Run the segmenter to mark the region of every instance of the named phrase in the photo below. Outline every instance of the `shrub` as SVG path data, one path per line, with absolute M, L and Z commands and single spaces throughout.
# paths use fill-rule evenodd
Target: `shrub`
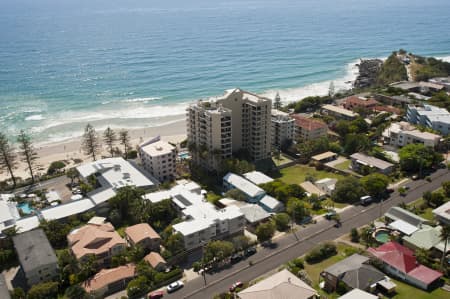
M 310 264 L 318 263 L 332 256 L 337 254 L 337 249 L 335 245 L 331 243 L 326 243 L 316 247 L 305 256 L 305 260 Z
M 56 173 L 59 170 L 63 169 L 65 167 L 65 163 L 62 161 L 55 161 L 51 163 L 47 171 L 47 174 L 52 175 Z
M 358 228 L 352 228 L 350 235 L 351 238 L 351 242 L 358 243 L 360 238 L 359 233 L 357 229 Z
M 290 218 L 288 214 L 286 213 L 279 213 L 274 216 L 274 218 L 277 230 L 280 231 L 285 231 L 289 228 Z
M 132 150 L 128 152 L 128 154 L 127 159 L 136 159 L 138 155 L 138 154 L 136 150 Z

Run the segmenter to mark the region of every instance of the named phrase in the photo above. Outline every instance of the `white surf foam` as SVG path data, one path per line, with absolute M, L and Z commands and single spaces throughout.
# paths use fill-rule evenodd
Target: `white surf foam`
M 25 121 L 38 121 L 43 120 L 46 118 L 41 114 L 37 114 L 35 115 L 31 115 L 25 118 Z
M 122 102 L 127 103 L 137 103 L 141 102 L 145 103 L 151 101 L 159 100 L 162 98 L 154 97 L 144 97 L 142 98 L 138 98 L 128 99 L 122 100 Z

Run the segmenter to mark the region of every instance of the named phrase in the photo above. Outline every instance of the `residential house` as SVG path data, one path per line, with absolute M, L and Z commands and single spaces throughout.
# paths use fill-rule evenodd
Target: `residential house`
M 321 273 L 321 277 L 323 278 L 325 283 L 324 288 L 329 292 L 334 292 L 338 287 L 339 283 L 343 283 L 348 289 L 360 289 L 366 291 L 374 291 L 378 282 L 384 280 L 385 276 L 384 274 L 369 264 L 369 258 L 358 254 L 354 254 L 349 257 L 339 262 L 338 262 L 327 268 Z
M 436 219 L 441 223 L 446 225 L 450 225 L 450 201 L 449 201 L 445 203 L 432 211 L 433 214 Z
M 42 229 L 34 230 L 22 233 L 13 237 L 13 241 L 21 267 L 21 271 L 24 273 L 28 287 L 41 283 L 51 281 L 58 278 L 58 261 L 54 251 L 46 235 Z
M 325 179 L 318 180 L 314 183 L 320 190 L 324 192 L 329 196 L 331 196 L 332 192 L 335 190 L 335 186 L 338 180 L 337 179 L 327 178 L 323 178 Z
M 223 96 L 194 103 L 187 108 L 188 143 L 190 147 L 193 161 L 209 170 L 214 170 L 218 168 L 221 160 L 230 158 L 233 152 L 241 150 L 247 150 L 252 160 L 256 161 L 265 159 L 271 156 L 272 141 L 271 143 L 272 131 L 271 113 L 272 105 L 271 100 L 236 88 L 225 92 Z
M 253 171 L 245 173 L 242 175 L 249 181 L 256 185 L 258 185 L 272 182 L 275 180 L 270 177 L 259 171 Z
M 328 128 L 327 124 L 322 121 L 316 119 L 310 118 L 297 114 L 296 114 L 292 116 L 295 121 L 295 140 L 303 140 L 305 141 L 314 140 L 318 138 L 327 136 Z
M 259 202 L 258 204 L 269 213 L 275 213 L 282 212 L 284 209 L 284 204 L 277 200 L 273 197 L 269 195 L 265 195 Z
M 323 163 L 327 163 L 336 160 L 338 156 L 339 155 L 335 153 L 330 151 L 328 151 L 311 157 L 311 160 L 316 162 Z
M 437 131 L 444 135 L 448 135 L 450 132 L 450 114 L 445 108 L 441 108 L 434 106 L 425 104 L 421 106 L 417 105 L 408 105 L 407 107 L 406 120 L 410 123 L 427 127 Z
M 256 227 L 258 224 L 267 220 L 271 217 L 271 213 L 268 212 L 259 205 L 255 204 L 246 204 L 240 207 L 239 208 L 240 212 L 244 215 L 246 222 L 250 225 L 254 227 Z
M 144 257 L 144 260 L 153 268 L 158 271 L 165 271 L 165 270 L 167 266 L 167 262 L 165 260 L 159 253 L 155 252 L 150 252 L 149 254 Z
M 108 269 L 104 269 L 97 273 L 96 275 L 84 282 L 80 285 L 85 289 L 86 292 L 95 298 L 104 298 L 108 295 L 124 290 L 127 286 L 130 281 L 137 276 L 135 264 L 126 264 L 128 265 L 121 266 L 114 268 Z
M 354 289 L 341 296 L 337 298 L 340 299 L 379 299 L 379 297 L 377 296 L 361 290 L 359 289 Z
M 158 139 L 161 138 L 155 138 L 151 140 L 146 142 L 139 145 L 139 152 L 141 161 L 144 168 L 147 171 L 154 177 L 161 182 L 174 180 L 176 176 L 176 148 L 172 145 L 167 142 Z
M 416 287 L 427 290 L 435 286 L 443 275 L 442 273 L 429 268 L 418 263 L 412 250 L 395 242 L 388 242 L 377 248 L 369 248 L 367 251 L 382 263 L 384 271 L 389 274 Z
M 279 149 L 288 142 L 294 141 L 295 135 L 295 120 L 286 113 L 272 108 L 271 115 L 271 130 L 272 134 L 271 139 L 273 148 Z
M 436 147 L 439 143 L 442 137 L 439 135 L 427 132 L 422 132 L 418 130 L 413 126 L 406 122 L 399 122 L 397 123 L 393 123 L 387 128 L 386 128 L 382 134 L 384 143 L 387 144 L 398 147 L 402 147 L 406 145 L 414 143 L 418 143 L 423 144 L 428 147 Z
M 85 262 L 90 256 L 94 256 L 98 264 L 105 266 L 109 265 L 112 257 L 121 253 L 126 249 L 126 243 L 115 230 L 111 223 L 107 223 L 95 224 L 91 222 L 79 228 L 74 230 L 67 236 L 69 248 L 78 261 Z
M 313 194 L 315 194 L 318 198 L 319 199 L 324 199 L 326 196 L 327 195 L 325 191 L 323 191 L 319 188 L 313 183 L 309 181 L 306 181 L 300 184 L 300 185 L 305 191 L 308 197 L 309 197 Z
M 343 105 L 345 109 L 352 110 L 358 109 L 370 111 L 374 109 L 375 107 L 379 105 L 379 102 L 372 98 L 370 98 L 359 96 L 354 95 L 354 96 L 347 97 Z
M 403 82 L 398 82 L 390 84 L 390 86 L 411 92 L 425 93 L 425 94 L 430 92 L 430 91 L 434 92 L 438 92 L 444 89 L 444 86 L 440 84 L 436 84 L 431 82 L 417 82 L 401 81 Z
M 225 190 L 237 189 L 243 192 L 246 196 L 249 202 L 255 203 L 262 199 L 265 195 L 265 191 L 261 188 L 254 184 L 248 180 L 236 174 L 230 172 L 224 176 L 223 181 L 223 186 Z
M 394 168 L 393 164 L 377 158 L 370 156 L 368 156 L 362 153 L 355 153 L 350 156 L 351 160 L 351 167 L 354 171 L 362 173 L 369 172 L 372 170 L 388 175 L 392 172 Z
M 352 120 L 356 119 L 359 115 L 359 114 L 345 108 L 328 104 L 321 106 L 321 111 L 323 114 L 332 116 L 337 118 L 338 119 L 348 120 Z
M 237 298 L 244 299 L 269 299 L 273 298 L 294 299 L 308 299 L 319 298 L 317 291 L 290 272 L 285 269 L 274 274 L 241 291 L 237 294 Z
M 397 206 L 396 206 L 389 208 L 389 209 L 384 215 L 385 218 L 390 222 L 401 220 L 417 228 L 421 227 L 423 224 L 427 224 L 429 221 L 409 211 Z
M 155 189 L 158 185 L 158 181 L 149 175 L 145 175 L 129 162 L 119 157 L 115 158 L 108 158 L 95 161 L 81 165 L 76 168 L 82 179 L 87 180 L 92 174 L 96 179 L 97 185 L 92 192 L 88 193 L 88 197 L 97 205 L 104 203 L 111 198 L 115 196 L 118 189 L 127 186 L 132 186 L 148 190 Z
M 413 103 L 413 100 L 410 98 L 402 95 L 398 96 L 388 96 L 380 94 L 376 94 L 374 95 L 375 99 L 386 104 L 402 106 L 400 107 L 404 108 L 409 104 Z
M 432 253 L 433 256 L 437 257 L 441 257 L 445 247 L 445 242 L 441 239 L 441 235 L 442 227 L 438 226 L 435 227 L 427 225 L 422 225 L 420 229 L 419 229 L 409 236 L 404 236 L 402 239 L 405 246 L 413 250 L 419 249 L 420 248 Z M 446 250 L 450 253 L 450 241 Z
M 149 224 L 145 223 L 142 223 L 127 227 L 125 230 L 125 236 L 127 243 L 131 246 L 138 246 L 142 247 L 145 251 L 159 251 L 161 240 L 160 236 Z
M 428 82 L 439 85 L 443 86 L 449 93 L 450 91 L 450 77 L 438 77 L 430 79 L 429 78 Z

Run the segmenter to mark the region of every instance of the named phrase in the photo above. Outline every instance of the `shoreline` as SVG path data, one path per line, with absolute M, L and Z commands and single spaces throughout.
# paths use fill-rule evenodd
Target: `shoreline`
M 71 162 L 66 166 L 69 168 L 78 165 L 74 163 L 74 159 L 81 159 L 82 162 L 91 161 L 90 157 L 86 156 L 81 149 L 81 137 L 75 137 L 64 141 L 36 144 L 34 145 L 39 158 L 37 160 L 38 169 L 37 174 L 44 174 L 52 162 L 62 160 L 66 160 Z M 128 129 L 131 146 L 134 150 L 137 145 L 153 137 L 160 135 L 162 140 L 176 144 L 186 139 L 186 120 L 182 119 L 169 124 L 159 126 L 133 129 Z M 14 172 L 15 177 L 26 179 L 29 175 L 25 163 L 19 161 L 18 167 Z M 0 175 L 0 181 L 10 178 L 8 172 L 2 172 Z M 108 155 L 102 142 L 101 155 Z M 103 131 L 98 130 L 97 132 L 101 139 Z M 121 129 L 113 129 L 117 133 Z M 120 144 L 116 144 L 120 149 Z

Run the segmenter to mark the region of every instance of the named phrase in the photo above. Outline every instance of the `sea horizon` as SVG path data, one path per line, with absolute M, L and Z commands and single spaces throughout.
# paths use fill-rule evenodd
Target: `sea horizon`
M 442 35 L 441 24 L 445 24 L 450 3 L 439 0 L 431 0 L 425 13 L 423 2 L 400 0 L 381 5 L 365 1 L 343 0 L 339 7 L 327 5 L 331 0 L 297 2 L 285 0 L 279 1 L 210 2 L 195 0 L 189 5 L 180 1 L 172 1 L 167 5 L 139 0 L 122 3 L 118 1 L 70 1 L 55 6 L 56 0 L 42 0 L 38 5 L 30 0 L 21 0 L 16 2 L 0 4 L 0 80 L 0 130 L 12 138 L 22 129 L 27 130 L 38 143 L 57 142 L 79 136 L 88 122 L 100 131 L 107 127 L 132 129 L 166 125 L 184 118 L 186 105 L 196 100 L 221 95 L 226 89 L 239 88 L 272 98 L 279 92 L 283 101 L 288 102 L 314 95 L 326 95 L 331 81 L 337 90 L 347 88 L 357 75 L 356 63 L 362 58 L 384 58 L 393 51 L 403 48 L 416 54 L 450 60 L 450 38 Z

